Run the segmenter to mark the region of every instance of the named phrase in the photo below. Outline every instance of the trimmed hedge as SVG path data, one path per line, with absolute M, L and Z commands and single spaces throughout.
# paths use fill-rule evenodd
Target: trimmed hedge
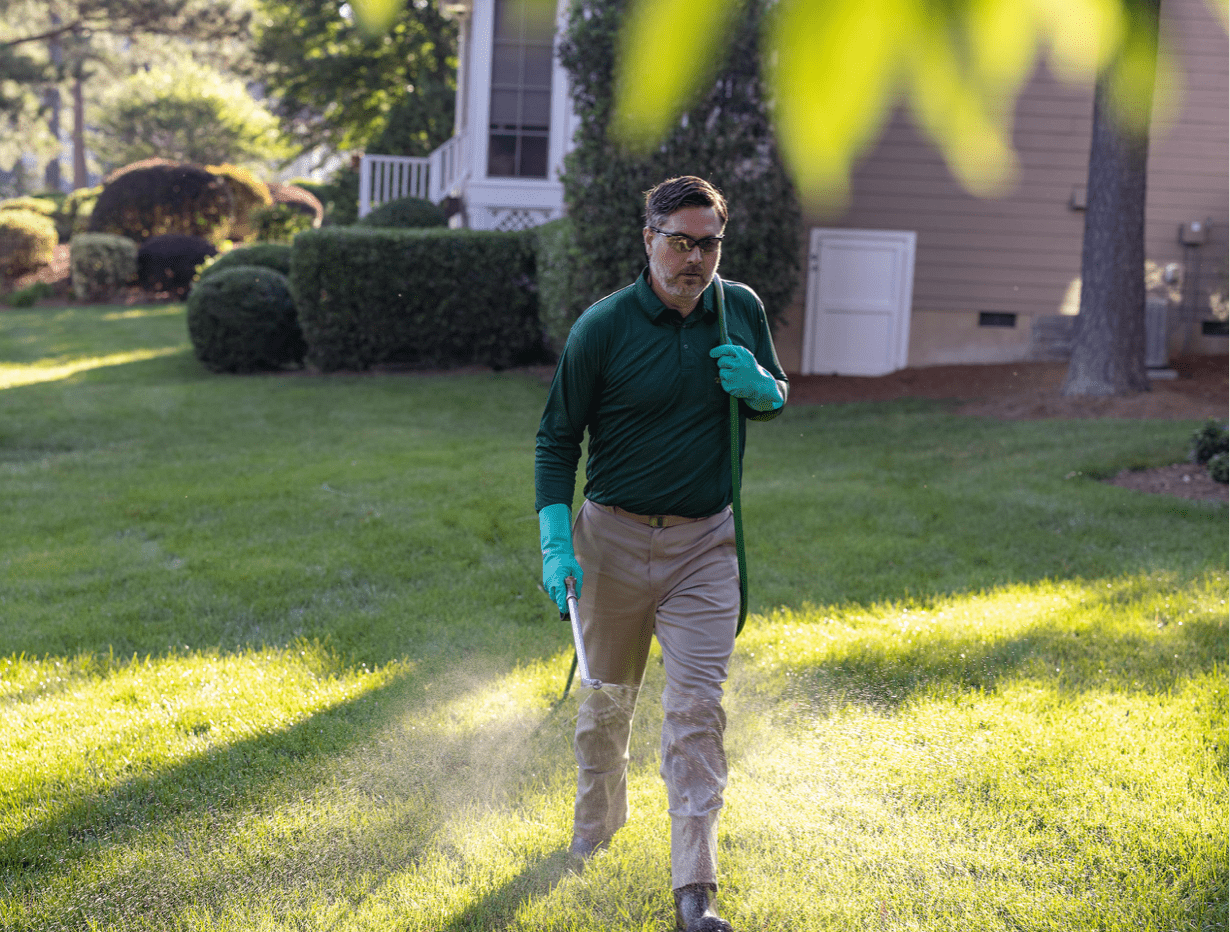
M 290 364 L 301 365 L 305 349 L 288 280 L 285 276 L 271 269 L 254 266 L 236 266 L 212 276 L 194 288 L 187 302 L 187 319 L 190 336 L 197 359 L 213 371 L 250 372 L 278 369 Z
M 359 220 L 355 225 L 370 228 L 397 228 L 404 229 L 446 227 L 448 222 L 443 210 L 437 205 L 426 199 L 414 197 L 404 197 L 389 201 L 381 205 Z
M 53 220 L 48 216 L 25 209 L 0 210 L 0 274 L 13 277 L 35 270 L 51 261 L 59 238 Z
M 538 312 L 533 232 L 326 228 L 302 232 L 294 241 L 290 277 L 308 350 L 307 362 L 324 371 L 365 368 L 388 363 L 433 367 L 481 364 L 498 369 L 547 359 Z
M 587 307 L 576 281 L 575 270 L 581 266 L 582 260 L 571 221 L 566 216 L 535 228 L 537 279 L 539 290 L 539 311 L 549 345 L 556 354 L 562 353 L 572 325 Z
M 282 243 L 257 243 L 237 248 L 206 261 L 197 271 L 196 278 L 197 284 L 208 277 L 230 268 L 241 266 L 254 266 L 272 269 L 285 276 L 289 276 L 291 256 L 291 245 Z
M 285 205 L 311 218 L 311 224 L 314 229 L 322 225 L 324 214 L 324 208 L 319 199 L 313 194 L 305 189 L 292 184 L 270 183 L 268 187 L 273 205 Z
M 106 299 L 121 287 L 135 281 L 138 273 L 138 248 L 136 243 L 124 237 L 112 234 L 80 233 L 72 238 L 70 248 L 70 268 L 73 291 L 79 301 L 96 301 Z

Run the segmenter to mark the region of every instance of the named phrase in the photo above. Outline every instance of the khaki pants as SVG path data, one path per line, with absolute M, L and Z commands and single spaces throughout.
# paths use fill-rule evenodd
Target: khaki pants
M 670 526 L 652 527 L 623 512 L 585 501 L 573 527 L 574 550 L 584 573 L 580 599 L 581 625 L 592 676 L 611 686 L 587 693 L 580 708 L 575 736 L 578 782 L 574 820 L 574 833 L 594 842 L 611 837 L 629 818 L 626 783 L 630 727 L 652 637 L 656 636 L 662 650 L 666 679 L 660 771 L 667 788 L 671 824 L 672 888 L 694 883 L 717 884 L 717 822 L 728 774 L 723 739 L 726 721 L 721 702 L 739 613 L 739 588 L 732 513 L 729 508 L 703 520 L 667 519 Z

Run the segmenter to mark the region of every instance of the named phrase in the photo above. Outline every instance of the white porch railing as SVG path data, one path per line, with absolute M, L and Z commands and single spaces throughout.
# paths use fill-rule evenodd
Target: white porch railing
M 438 204 L 465 180 L 465 136 L 454 136 L 426 157 L 412 157 L 364 154 L 360 162 L 359 217 L 365 217 L 375 208 L 388 201 L 409 196 L 424 198 Z
M 455 135 L 431 153 L 429 157 L 430 164 L 429 181 L 429 199 L 434 203 L 438 203 L 451 194 L 460 193 L 459 189 L 467 177 L 467 135 Z
M 364 217 L 375 207 L 388 201 L 407 196 L 426 198 L 428 193 L 429 158 L 376 155 L 365 154 L 361 159 L 359 193 L 359 216 Z

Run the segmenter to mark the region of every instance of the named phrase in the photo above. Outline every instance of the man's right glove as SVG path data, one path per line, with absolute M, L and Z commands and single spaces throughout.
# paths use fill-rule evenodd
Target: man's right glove
M 558 503 L 541 508 L 539 513 L 540 525 L 540 541 L 543 558 L 543 587 L 556 603 L 561 614 L 567 614 L 567 594 L 565 580 L 570 575 L 576 580 L 576 591 L 579 598 L 583 575 L 582 570 L 575 557 L 572 544 L 570 510 L 568 504 Z

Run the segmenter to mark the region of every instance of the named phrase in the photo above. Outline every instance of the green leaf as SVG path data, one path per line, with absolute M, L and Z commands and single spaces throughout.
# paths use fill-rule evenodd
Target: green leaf
M 636 149 L 646 149 L 659 141 L 701 88 L 710 81 L 727 45 L 728 27 L 740 5 L 739 0 L 637 0 L 629 13 L 623 32 L 616 92 L 615 135 Z

